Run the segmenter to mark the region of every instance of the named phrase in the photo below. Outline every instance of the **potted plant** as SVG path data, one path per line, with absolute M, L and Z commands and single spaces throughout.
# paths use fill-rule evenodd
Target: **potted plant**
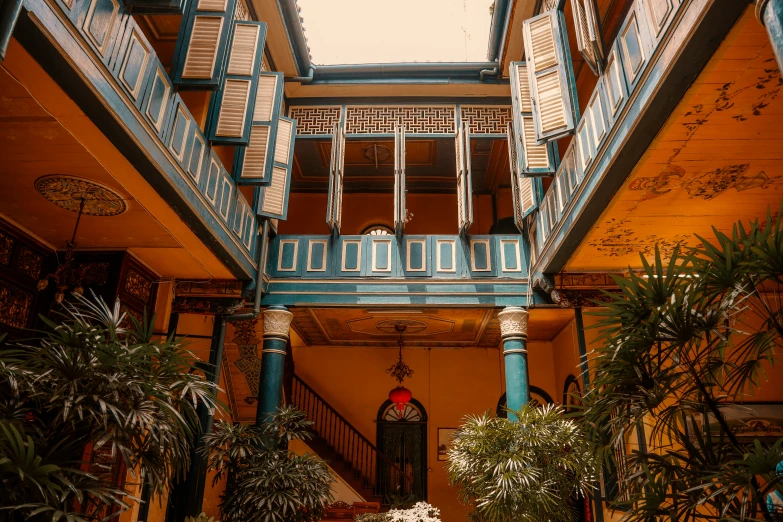
M 459 487 L 459 500 L 472 508 L 471 519 L 480 522 L 542 521 L 569 522 L 576 518 L 575 502 L 596 480 L 597 466 L 592 447 L 581 426 L 575 420 L 564 417 L 561 407 L 551 405 L 540 407 L 525 405 L 515 413 L 517 420 L 496 417 L 488 412 L 478 416 L 467 416 L 455 435 L 447 456 L 447 470 L 450 483 Z
M 312 422 L 307 420 L 305 414 L 291 406 L 283 406 L 263 426 L 243 425 L 218 421 L 212 432 L 204 436 L 204 445 L 201 449 L 208 457 L 208 468 L 216 472 L 214 479 L 215 483 L 224 477 L 228 478 L 225 492 L 221 499 L 221 518 L 223 522 L 319 522 L 325 513 L 325 508 L 333 499 L 331 491 L 333 476 L 327 465 L 320 458 L 311 454 L 297 455 L 288 450 L 288 442 L 293 439 L 306 440 L 313 436 L 310 430 Z
M 727 413 L 752 413 L 753 407 L 743 406 L 765 378 L 766 370 L 779 359 L 783 338 L 783 311 L 780 296 L 783 279 L 783 233 L 780 210 L 774 217 L 768 213 L 766 222 L 737 223 L 729 235 L 714 229 L 714 239 L 697 237 L 701 245 L 693 249 L 675 248 L 667 260 L 657 247 L 652 264 L 642 257 L 642 273 L 631 271 L 628 277 L 615 277 L 620 292 L 606 294 L 610 301 L 597 313 L 600 333 L 592 362 L 594 373 L 593 392 L 585 396 L 585 423 L 605 460 L 615 461 L 615 448 L 623 447 L 630 431 L 644 428 L 646 444 L 624 458 L 624 479 L 617 484 L 626 501 L 625 520 L 648 520 L 659 517 L 674 520 L 779 520 L 783 515 L 783 502 L 774 502 L 783 496 L 783 474 L 775 470 L 783 458 L 783 439 L 773 432 L 773 437 L 764 437 L 741 421 L 732 421 Z
M 101 300 L 74 294 L 74 303 L 65 303 L 62 323 L 42 318 L 48 328 L 29 341 L 6 344 L 0 338 L 0 514 L 13 520 L 45 517 L 47 521 L 83 522 L 95 520 L 126 509 L 135 501 L 124 487 L 124 470 L 128 470 L 159 495 L 167 489 L 172 478 L 187 471 L 195 437 L 200 428 L 196 408 L 200 403 L 215 409 L 215 386 L 195 371 L 197 359 L 176 339 L 153 340 L 152 324 L 124 315 L 118 301 L 112 309 Z

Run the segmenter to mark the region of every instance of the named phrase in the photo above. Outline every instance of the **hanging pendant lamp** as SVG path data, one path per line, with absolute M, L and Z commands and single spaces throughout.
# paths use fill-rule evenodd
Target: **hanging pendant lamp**
M 412 398 L 412 392 L 402 385 L 404 378 L 412 376 L 414 372 L 403 360 L 402 354 L 403 342 L 402 335 L 408 327 L 404 324 L 396 324 L 395 329 L 399 335 L 398 343 L 399 351 L 399 356 L 398 361 L 385 371 L 397 380 L 398 385 L 390 391 L 389 398 L 395 405 L 399 418 L 402 419 L 406 405 Z

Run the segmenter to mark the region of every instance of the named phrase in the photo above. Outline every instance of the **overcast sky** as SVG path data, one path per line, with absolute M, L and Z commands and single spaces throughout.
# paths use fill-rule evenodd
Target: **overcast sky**
M 491 0 L 298 0 L 313 62 L 317 64 L 351 64 L 364 63 L 485 61 L 491 17 L 489 11 Z

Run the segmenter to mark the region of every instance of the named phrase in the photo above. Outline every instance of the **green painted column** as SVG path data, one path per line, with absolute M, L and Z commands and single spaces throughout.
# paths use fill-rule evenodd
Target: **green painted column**
M 256 424 L 260 425 L 266 422 L 271 414 L 275 412 L 281 403 L 284 370 L 287 346 L 289 337 L 290 323 L 294 315 L 282 306 L 272 306 L 263 311 L 263 341 L 261 371 L 258 392 L 258 400 L 256 420 Z
M 507 307 L 498 314 L 503 344 L 507 405 L 510 411 L 508 415 L 509 419 L 516 420 L 516 416 L 511 411 L 517 410 L 529 401 L 529 374 L 528 370 L 526 341 L 527 337 L 527 325 L 529 313 L 526 309 L 519 307 Z
M 761 23 L 766 28 L 778 66 L 779 70 L 783 71 L 783 0 L 757 0 L 756 13 L 757 17 Z

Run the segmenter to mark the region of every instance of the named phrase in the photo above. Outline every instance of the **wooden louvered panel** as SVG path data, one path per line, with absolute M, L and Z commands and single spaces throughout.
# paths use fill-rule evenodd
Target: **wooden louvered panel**
M 242 167 L 242 178 L 263 178 L 265 175 L 265 167 L 268 154 L 269 138 L 270 128 L 266 125 L 256 125 L 251 128 L 250 142 L 245 151 Z
M 284 213 L 287 176 L 286 169 L 278 167 L 273 167 L 271 177 L 271 182 L 269 186 L 264 189 L 264 199 L 262 205 L 262 211 L 270 214 L 281 215 Z
M 525 163 L 527 169 L 545 169 L 549 167 L 549 154 L 547 145 L 536 145 L 536 138 L 533 118 L 530 116 L 522 116 L 523 128 L 523 140 L 525 155 Z
M 191 36 L 183 69 L 182 78 L 208 79 L 212 77 L 221 34 L 223 30 L 223 18 L 211 16 L 195 16 Z
M 256 54 L 261 27 L 259 25 L 237 24 L 235 26 L 229 61 L 229 65 L 227 71 L 228 75 L 251 76 L 253 73 L 253 68 L 257 58 Z
M 534 21 L 530 23 L 530 34 L 534 59 L 535 72 L 537 73 L 554 66 L 558 64 L 558 55 L 555 42 L 554 29 L 552 25 L 552 17 L 546 16 Z
M 226 12 L 228 0 L 198 0 L 197 10 L 202 11 L 222 12 Z
M 274 157 L 274 161 L 277 163 L 287 164 L 289 160 L 291 142 L 292 132 L 292 122 L 280 118 L 278 124 Z
M 535 203 L 533 179 L 528 177 L 518 177 L 518 184 L 520 203 L 521 210 L 523 214 L 526 213 L 534 207 Z
M 277 76 L 259 76 L 253 120 L 256 121 L 272 121 L 274 117 L 273 113 L 275 98 L 275 93 L 277 85 Z
M 564 96 L 561 87 L 560 71 L 555 69 L 537 77 L 538 96 L 538 100 L 541 128 L 544 133 L 549 133 L 568 126 Z
M 532 108 L 531 101 L 529 81 L 526 65 L 517 65 L 517 75 L 519 91 L 519 99 L 521 106 L 521 112 L 528 113 L 532 112 Z
M 511 122 L 507 124 L 507 146 L 509 158 L 509 168 L 511 179 L 511 187 L 513 206 L 515 218 L 515 223 L 521 228 L 523 215 L 520 203 L 518 185 L 518 165 L 517 148 L 515 142 L 517 138 L 514 134 Z
M 244 130 L 246 112 L 251 82 L 248 80 L 226 80 L 223 93 L 216 131 L 216 136 L 233 137 L 241 137 Z

